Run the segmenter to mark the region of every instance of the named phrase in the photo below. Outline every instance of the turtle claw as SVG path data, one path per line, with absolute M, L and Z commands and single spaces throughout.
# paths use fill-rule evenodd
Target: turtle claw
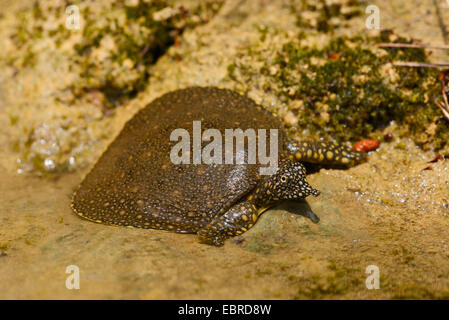
M 200 233 L 202 232 L 198 232 L 199 240 L 199 242 L 205 244 L 213 246 L 220 247 L 224 245 L 224 241 L 225 239 L 221 236 L 220 235 L 210 236 L 203 234 Z

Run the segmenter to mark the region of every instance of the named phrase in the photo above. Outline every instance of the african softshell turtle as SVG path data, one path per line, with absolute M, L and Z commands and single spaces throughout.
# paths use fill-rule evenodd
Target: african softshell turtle
M 364 158 L 364 154 L 334 143 L 314 142 L 294 142 L 288 139 L 282 122 L 270 112 L 249 98 L 230 90 L 211 87 L 192 87 L 170 92 L 156 99 L 141 110 L 127 122 L 121 132 L 106 150 L 87 175 L 73 195 L 72 208 L 79 216 L 95 222 L 111 225 L 157 229 L 185 233 L 198 233 L 201 242 L 220 246 L 228 238 L 244 233 L 255 224 L 262 212 L 284 200 L 299 200 L 311 195 L 317 196 L 320 192 L 312 188 L 306 180 L 306 171 L 302 162 L 325 164 L 352 164 Z M 180 150 L 185 159 L 190 159 L 190 164 L 174 163 L 171 153 L 178 142 L 170 138 L 175 129 L 181 129 L 191 137 L 195 134 L 194 121 L 201 124 L 201 130 L 215 129 L 223 133 L 228 129 L 254 129 L 260 139 L 259 129 L 278 129 L 278 160 L 276 170 L 271 174 L 261 174 L 262 163 L 229 164 L 225 163 L 195 163 L 193 153 Z M 207 141 L 203 138 L 199 145 L 203 150 L 212 138 Z M 223 138 L 219 143 L 225 150 L 225 143 Z M 244 157 L 249 160 L 247 147 Z M 219 155 L 217 159 L 225 159 L 225 155 Z

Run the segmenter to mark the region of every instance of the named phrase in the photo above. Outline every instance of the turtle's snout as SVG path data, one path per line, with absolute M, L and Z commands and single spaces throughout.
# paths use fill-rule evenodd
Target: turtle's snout
M 287 195 L 285 198 L 289 199 L 298 200 L 304 199 L 310 195 L 317 196 L 320 194 L 320 191 L 311 187 L 305 178 L 304 176 L 303 178 L 299 179 L 296 181 L 294 186 L 290 186 L 287 191 Z
M 316 189 L 314 189 L 312 188 L 311 194 L 316 197 L 320 195 L 320 191 Z
M 320 195 L 320 191 L 311 187 L 305 179 L 304 178 L 303 185 L 303 190 L 304 198 L 310 195 L 312 195 L 316 197 L 319 195 Z

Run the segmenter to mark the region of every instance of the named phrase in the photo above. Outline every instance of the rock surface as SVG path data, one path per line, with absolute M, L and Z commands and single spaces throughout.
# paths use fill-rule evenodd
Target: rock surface
M 70 209 L 71 194 L 90 168 L 85 166 L 72 173 L 45 178 L 15 173 L 10 163 L 18 155 L 4 147 L 0 154 L 0 298 L 5 299 L 184 299 L 310 299 L 449 298 L 449 161 L 443 160 L 428 164 L 436 155 L 430 151 L 424 152 L 406 138 L 395 138 L 370 154 L 368 162 L 347 170 L 322 169 L 308 177 L 309 183 L 322 191 L 321 195 L 308 201 L 313 210 L 321 219 L 317 225 L 298 214 L 305 210 L 301 206 L 288 204 L 267 211 L 250 231 L 218 248 L 199 244 L 195 235 L 185 235 L 156 231 L 104 226 L 79 219 Z M 243 4 L 239 1 L 227 1 L 216 17 L 207 24 L 185 33 L 179 47 L 174 47 L 154 65 L 148 88 L 126 106 L 119 108 L 106 124 L 111 134 L 95 142 L 86 161 L 91 164 L 119 131 L 124 122 L 146 103 L 168 91 L 190 85 L 207 85 L 234 86 L 226 77 L 226 68 L 238 47 L 260 33 L 255 26 L 260 22 L 294 30 L 295 20 L 287 3 L 260 0 Z M 427 42 L 444 43 L 439 27 L 432 4 L 415 6 L 408 1 L 374 1 L 386 15 L 383 23 Z M 377 265 L 380 271 L 380 290 L 368 290 L 365 285 L 366 267 Z M 65 270 L 70 264 L 80 267 L 80 290 L 68 290 L 65 285 L 68 275 Z M 11 130 L 6 112 L 0 112 L 0 142 L 2 146 L 10 145 Z M 258 101 L 268 106 L 277 102 L 274 97 L 259 97 Z M 0 111 L 5 110 L 4 92 L 0 92 Z M 186 56 L 180 61 L 175 60 L 179 49 Z M 199 42 L 208 43 L 197 50 Z M 432 170 L 422 170 L 431 164 Z M 396 133 L 394 127 L 385 129 Z M 412 20 L 414 28 L 407 26 Z M 0 25 L 8 22 L 0 19 Z

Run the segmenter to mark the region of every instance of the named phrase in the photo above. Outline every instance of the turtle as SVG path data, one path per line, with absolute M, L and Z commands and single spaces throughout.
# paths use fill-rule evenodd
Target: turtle
M 282 122 L 276 115 L 246 96 L 229 89 L 214 87 L 189 87 L 169 92 L 154 100 L 140 110 L 128 121 L 115 139 L 105 150 L 73 194 L 71 206 L 75 213 L 84 219 L 103 224 L 197 234 L 201 243 L 222 246 L 226 239 L 242 234 L 253 227 L 263 212 L 283 201 L 303 201 L 309 195 L 318 196 L 321 192 L 308 185 L 304 163 L 343 165 L 355 164 L 366 158 L 366 153 L 355 151 L 342 144 L 319 141 L 296 141 L 289 138 Z M 204 163 L 192 160 L 195 156 L 191 150 L 178 150 L 190 163 L 173 161 L 172 153 L 179 140 L 172 139 L 173 131 L 180 129 L 189 134 L 188 142 L 194 140 L 194 121 L 199 121 L 204 134 L 208 129 L 215 129 L 222 133 L 228 129 L 255 130 L 260 141 L 267 140 L 267 134 L 263 137 L 260 130 L 277 130 L 277 139 L 269 150 L 277 146 L 277 166 L 268 174 L 261 173 L 262 163 L 249 161 L 249 138 L 245 137 L 247 144 L 243 157 L 246 161 L 238 162 L 233 148 L 231 154 L 233 162 L 221 162 L 229 151 L 221 155 L 216 149 L 211 154 L 217 152 L 215 162 Z M 196 148 L 204 152 L 208 141 L 203 136 Z

